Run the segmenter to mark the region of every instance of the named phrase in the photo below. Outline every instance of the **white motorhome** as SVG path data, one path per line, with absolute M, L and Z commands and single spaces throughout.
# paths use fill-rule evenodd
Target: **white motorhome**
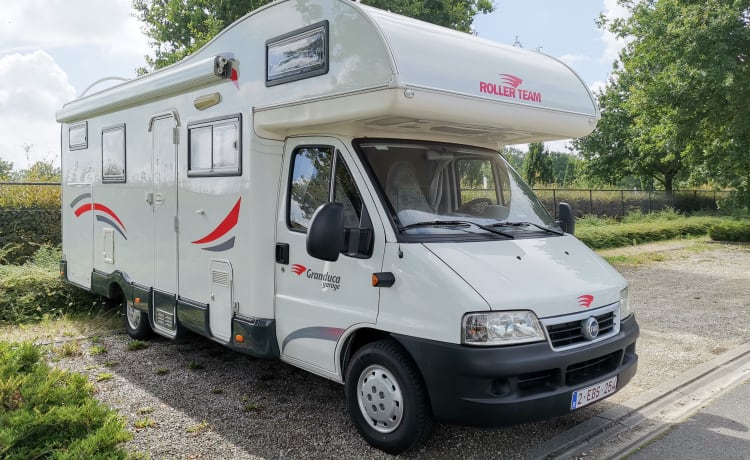
M 173 339 L 190 330 L 245 354 L 277 359 L 344 384 L 348 409 L 358 430 L 370 444 L 392 454 L 412 448 L 429 434 L 433 419 L 478 426 L 493 426 L 558 416 L 605 397 L 626 385 L 637 369 L 635 345 L 639 330 L 628 300 L 626 281 L 611 267 L 573 236 L 569 206 L 561 229 L 498 151 L 503 145 L 584 136 L 595 127 L 600 113 L 586 84 L 566 65 L 543 54 L 500 44 L 344 0 L 280 0 L 246 15 L 193 55 L 176 64 L 69 102 L 56 115 L 62 125 L 63 275 L 72 284 L 123 303 L 128 334 L 139 339 L 153 332 Z

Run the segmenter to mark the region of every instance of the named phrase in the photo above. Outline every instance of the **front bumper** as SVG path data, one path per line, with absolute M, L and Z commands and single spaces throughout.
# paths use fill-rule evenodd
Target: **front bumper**
M 609 339 L 586 346 L 566 351 L 553 351 L 547 342 L 507 347 L 480 348 L 434 341 L 399 335 L 393 335 L 408 351 L 414 359 L 425 381 L 435 417 L 444 421 L 466 425 L 490 427 L 506 425 L 550 418 L 570 413 L 572 392 L 618 375 L 617 390 L 626 385 L 636 372 L 638 358 L 636 352 L 635 343 L 640 331 L 635 319 L 633 314 L 622 323 L 620 333 Z

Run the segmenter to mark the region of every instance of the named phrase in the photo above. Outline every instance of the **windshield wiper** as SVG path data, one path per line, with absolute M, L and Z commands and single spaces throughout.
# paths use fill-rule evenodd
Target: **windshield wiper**
M 400 227 L 399 230 L 404 231 L 413 228 L 432 226 L 475 226 L 485 231 L 506 237 L 510 239 L 514 239 L 514 235 L 492 228 L 496 225 L 491 226 L 487 226 L 476 223 L 475 222 L 459 220 L 433 220 L 431 221 L 424 221 L 415 223 Z
M 530 222 L 501 222 L 495 223 L 490 225 L 490 227 L 513 227 L 532 226 L 544 231 L 558 235 L 563 237 L 564 232 L 547 227 Z

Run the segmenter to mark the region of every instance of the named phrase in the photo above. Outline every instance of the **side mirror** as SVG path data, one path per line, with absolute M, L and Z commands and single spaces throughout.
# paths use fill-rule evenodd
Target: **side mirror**
M 575 213 L 573 207 L 569 203 L 561 202 L 558 207 L 558 211 L 559 219 L 558 223 L 560 224 L 564 232 L 568 233 L 573 235 L 575 231 Z
M 309 255 L 318 259 L 332 262 L 337 260 L 344 246 L 344 240 L 345 236 L 344 227 L 344 210 L 342 203 L 331 202 L 323 205 L 318 208 L 313 215 L 306 239 L 306 247 Z

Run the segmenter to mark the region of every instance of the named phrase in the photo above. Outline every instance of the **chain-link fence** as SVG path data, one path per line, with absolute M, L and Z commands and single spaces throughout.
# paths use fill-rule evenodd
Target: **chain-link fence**
M 60 183 L 0 183 L 0 249 L 4 249 L 5 258 L 16 260 L 21 260 L 34 252 L 35 248 L 41 244 L 49 244 L 56 245 L 61 243 Z
M 544 189 L 534 189 L 537 196 L 552 215 L 557 216 L 557 207 L 560 202 L 570 203 L 574 208 L 578 216 L 591 215 L 619 218 L 635 211 L 647 213 L 670 208 L 680 212 L 716 211 L 721 201 L 730 197 L 732 192 L 726 191 L 696 190 L 683 190 L 670 193 L 661 191 L 621 190 Z M 60 228 L 60 183 L 0 183 L 0 248 L 10 244 L 39 244 L 44 243 L 59 244 L 61 239 Z
M 566 202 L 572 205 L 576 212 L 577 216 L 590 215 L 601 217 L 611 217 L 619 219 L 628 214 L 635 212 L 648 213 L 670 209 L 683 213 L 691 213 L 699 211 L 717 211 L 721 201 L 730 198 L 732 192 L 728 191 L 698 190 L 682 190 L 669 192 L 661 191 L 623 190 L 539 189 L 533 189 L 540 200 L 552 215 L 557 215 L 557 207 L 560 202 Z

